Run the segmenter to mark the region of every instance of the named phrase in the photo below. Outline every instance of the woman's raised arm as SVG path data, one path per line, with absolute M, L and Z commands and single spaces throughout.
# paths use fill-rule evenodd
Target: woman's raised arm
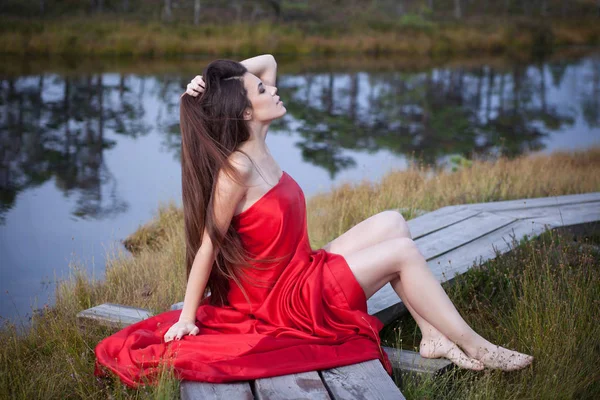
M 255 75 L 262 80 L 264 84 L 271 86 L 275 86 L 276 82 L 277 68 L 277 64 L 275 58 L 270 54 L 266 54 L 247 59 L 239 62 L 251 73 Z M 187 86 L 186 91 L 181 96 L 181 98 L 186 93 L 195 97 L 205 91 L 205 84 L 202 75 L 196 75 Z
M 239 62 L 247 68 L 248 72 L 252 73 L 258 77 L 262 80 L 264 84 L 271 86 L 275 86 L 276 82 L 277 68 L 277 64 L 275 58 L 270 54 L 264 54 L 247 59 Z

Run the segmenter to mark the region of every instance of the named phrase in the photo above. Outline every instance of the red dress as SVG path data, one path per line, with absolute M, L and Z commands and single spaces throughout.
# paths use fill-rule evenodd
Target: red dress
M 182 339 L 164 343 L 163 335 L 178 320 L 181 310 L 165 312 L 129 326 L 101 341 L 95 349 L 96 359 L 95 375 L 103 375 L 105 368 L 117 374 L 123 382 L 132 387 L 145 383 L 154 384 L 161 362 L 173 366 L 177 377 L 183 379 L 218 383 L 261 378 L 336 367 L 379 358 L 388 373 L 392 373 L 391 363 L 380 345 L 379 332 L 384 324 L 367 313 L 366 297 L 343 256 L 322 250 L 311 250 L 307 233 L 305 199 L 302 190 L 292 177 L 284 171 L 280 181 L 248 209 L 235 216 L 232 221 L 245 247 L 258 257 L 284 256 L 283 260 L 273 264 L 257 264 L 262 270 L 247 269 L 249 277 L 275 282 L 270 290 L 241 280 L 250 299 L 248 303 L 239 287 L 232 282 L 228 296 L 229 304 L 223 307 L 211 306 L 205 298 L 196 312 L 196 325 L 201 329 L 197 336 L 186 335 Z

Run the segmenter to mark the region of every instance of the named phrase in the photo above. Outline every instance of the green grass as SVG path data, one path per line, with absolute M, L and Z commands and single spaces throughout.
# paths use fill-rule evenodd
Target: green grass
M 485 269 L 476 269 L 458 280 L 447 291 L 467 321 L 486 338 L 499 344 L 533 354 L 536 358 L 533 368 L 514 373 L 457 371 L 430 382 L 404 382 L 403 391 L 411 398 L 592 398 L 599 394 L 597 361 L 600 342 L 598 256 L 589 246 L 581 249 L 566 240 L 551 242 L 550 238 L 529 243 L 488 263 Z M 171 205 L 160 205 L 156 218 L 128 238 L 135 251 L 134 256 L 115 250 L 110 253 L 104 281 L 92 280 L 84 272 L 85 266 L 71 264 L 72 276 L 57 286 L 55 306 L 35 315 L 30 327 L 19 333 L 17 326 L 6 324 L 0 329 L 0 398 L 109 398 L 122 399 L 171 398 L 177 394 L 178 382 L 166 370 L 158 386 L 133 390 L 127 389 L 117 380 L 108 378 L 99 380 L 93 375 L 95 345 L 112 332 L 106 328 L 78 330 L 75 316 L 77 312 L 105 302 L 109 302 L 147 308 L 156 313 L 168 310 L 170 305 L 182 299 L 185 289 L 183 222 L 181 209 Z M 405 218 L 412 218 L 410 209 L 433 210 L 447 205 L 600 191 L 600 147 L 585 151 L 521 157 L 517 159 L 463 163 L 453 173 L 415 166 L 405 171 L 392 171 L 379 182 L 342 185 L 328 192 L 311 197 L 308 202 L 309 232 L 312 248 L 318 248 L 368 216 L 391 208 L 406 208 Z M 398 346 L 397 336 L 403 339 L 401 345 L 411 349 L 418 340 L 408 318 L 385 329 L 381 337 L 390 344 Z M 599 233 L 592 237 L 598 243 Z
M 512 251 L 476 267 L 459 277 L 450 285 L 445 285 L 447 293 L 468 323 L 478 332 L 493 342 L 535 356 L 534 366 L 524 370 L 508 373 L 497 371 L 471 372 L 457 369 L 447 376 L 423 382 L 407 381 L 402 390 L 407 398 L 514 399 L 594 399 L 600 397 L 600 368 L 597 363 L 600 356 L 600 243 L 589 235 L 576 243 L 568 233 L 549 231 L 534 240 L 521 243 L 513 242 Z M 418 352 L 420 334 L 412 318 L 404 317 L 386 327 L 382 334 L 382 342 Z M 600 223 L 596 223 L 594 233 L 600 232 Z

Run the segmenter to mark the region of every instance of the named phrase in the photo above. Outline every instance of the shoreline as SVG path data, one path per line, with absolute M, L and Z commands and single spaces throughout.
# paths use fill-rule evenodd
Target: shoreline
M 319 25 L 308 28 L 295 24 L 277 24 L 272 22 L 192 25 L 133 21 L 103 17 L 67 17 L 60 19 L 20 18 L 0 17 L 0 53 L 5 55 L 87 57 L 174 58 L 193 55 L 216 56 L 246 56 L 261 53 L 275 53 L 279 55 L 338 55 L 347 54 L 377 56 L 446 57 L 464 55 L 507 55 L 523 53 L 540 56 L 550 54 L 556 47 L 573 46 L 596 46 L 600 44 L 600 25 L 597 18 L 573 20 L 550 19 L 546 20 L 526 19 L 463 21 L 465 23 L 427 21 L 421 25 L 395 25 L 376 28 L 372 27 Z

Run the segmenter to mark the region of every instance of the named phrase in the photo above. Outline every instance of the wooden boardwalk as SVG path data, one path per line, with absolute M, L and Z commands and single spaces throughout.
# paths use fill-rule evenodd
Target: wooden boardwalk
M 600 221 L 600 191 L 591 193 L 494 202 L 447 206 L 408 221 L 412 236 L 431 269 L 441 283 L 449 281 L 471 268 L 475 262 L 481 263 L 496 257 L 496 250 L 500 255 L 510 250 L 513 238 L 518 241 L 525 236 L 529 238 L 537 236 L 546 230 L 560 227 Z M 389 283 L 367 300 L 368 312 L 387 324 L 407 311 Z
M 428 213 L 408 221 L 412 236 L 431 269 L 440 282 L 450 281 L 457 275 L 464 273 L 474 265 L 493 258 L 510 250 L 513 241 L 537 236 L 546 230 L 560 227 L 600 221 L 600 192 L 584 194 L 449 206 Z M 184 381 L 181 386 L 181 399 L 295 399 L 299 398 L 322 399 L 405 399 L 377 359 L 361 363 L 322 371 L 315 371 L 229 384 L 218 384 Z M 433 373 L 447 369 L 449 365 L 448 360 L 435 360 L 421 359 L 416 353 L 385 348 L 395 369 L 416 373 Z M 397 295 L 388 283 L 368 300 L 368 312 L 387 324 L 406 311 Z M 107 312 L 106 304 L 78 313 L 79 320 L 93 319 L 98 320 L 98 315 Z M 123 325 L 131 323 L 132 309 L 128 307 L 122 320 Z M 147 310 L 136 309 L 140 319 L 148 318 Z M 102 316 L 110 323 L 114 324 L 114 317 Z

